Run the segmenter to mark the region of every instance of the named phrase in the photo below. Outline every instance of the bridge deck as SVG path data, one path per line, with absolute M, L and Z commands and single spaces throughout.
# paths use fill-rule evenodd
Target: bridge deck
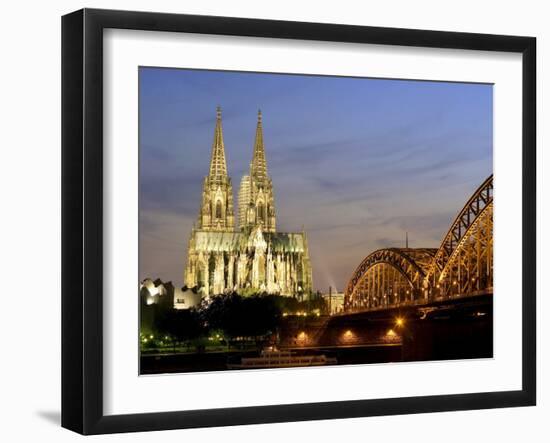
M 473 294 L 455 296 L 452 298 L 445 298 L 437 299 L 427 302 L 423 300 L 403 303 L 389 307 L 383 307 L 371 308 L 363 310 L 352 310 L 335 314 L 331 318 L 343 318 L 368 314 L 381 314 L 383 317 L 385 313 L 389 314 L 397 312 L 436 309 L 455 307 L 460 305 L 483 304 L 492 303 L 493 296 L 492 292 L 481 291 Z

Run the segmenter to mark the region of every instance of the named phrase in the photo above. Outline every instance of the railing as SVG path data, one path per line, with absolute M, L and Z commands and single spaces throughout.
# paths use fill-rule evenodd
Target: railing
M 451 296 L 442 296 L 425 299 L 412 300 L 396 303 L 391 305 L 371 307 L 366 308 L 362 307 L 351 308 L 347 309 L 342 312 L 330 315 L 333 317 L 338 316 L 343 316 L 356 313 L 374 312 L 397 309 L 404 307 L 413 307 L 426 306 L 435 303 L 455 300 L 458 299 L 464 299 L 476 297 L 484 295 L 491 295 L 493 292 L 493 288 L 491 287 L 484 290 L 476 291 L 470 293 L 450 295 Z

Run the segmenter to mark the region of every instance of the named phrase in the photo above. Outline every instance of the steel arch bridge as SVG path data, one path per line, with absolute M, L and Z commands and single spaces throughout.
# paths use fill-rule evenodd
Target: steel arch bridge
M 420 305 L 447 299 L 492 294 L 493 288 L 493 176 L 491 175 L 476 191 L 461 210 L 448 231 L 438 249 L 422 248 L 390 248 L 374 251 L 363 260 L 352 275 L 345 290 L 344 305 L 345 312 L 360 312 L 411 305 Z

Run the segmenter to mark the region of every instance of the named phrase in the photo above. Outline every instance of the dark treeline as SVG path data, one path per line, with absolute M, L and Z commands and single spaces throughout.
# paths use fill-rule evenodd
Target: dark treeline
M 155 310 L 152 325 L 152 329 L 155 334 L 169 337 L 175 350 L 177 344 L 189 345 L 193 343 L 200 349 L 203 345 L 199 344 L 202 338 L 221 336 L 221 341 L 228 346 L 233 344 L 237 341 L 253 341 L 261 345 L 275 336 L 285 314 L 293 314 L 299 312 L 317 312 L 323 315 L 327 310 L 322 298 L 305 301 L 300 301 L 294 298 L 274 295 L 262 294 L 243 297 L 235 293 L 212 296 L 208 301 L 204 301 L 198 308 L 182 310 L 170 309 L 161 309 L 157 306 L 149 307 Z M 148 346 L 152 347 L 153 343 L 149 341 Z

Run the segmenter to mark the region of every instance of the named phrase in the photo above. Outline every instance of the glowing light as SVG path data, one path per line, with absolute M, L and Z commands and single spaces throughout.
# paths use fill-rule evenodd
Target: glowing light
M 155 337 L 152 335 L 151 334 L 149 338 L 152 339 Z
M 457 281 L 455 279 L 453 282 L 453 285 L 457 285 Z
M 345 340 L 349 340 L 353 338 L 354 336 L 353 332 L 351 330 L 347 330 L 343 335 L 343 339 Z
M 404 319 L 400 317 L 397 317 L 395 323 L 398 326 L 403 326 L 404 322 Z
M 299 333 L 298 338 L 300 340 L 304 340 L 308 337 L 307 336 L 306 332 L 303 331 Z
M 396 336 L 396 333 L 392 330 L 394 329 L 389 329 L 386 334 L 388 337 L 392 337 Z

